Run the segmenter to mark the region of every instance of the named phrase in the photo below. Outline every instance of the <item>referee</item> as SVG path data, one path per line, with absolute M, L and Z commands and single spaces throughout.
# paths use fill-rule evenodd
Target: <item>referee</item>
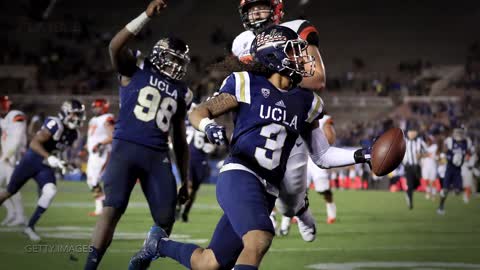
M 425 151 L 426 147 L 425 143 L 422 139 L 418 137 L 418 133 L 416 127 L 410 126 L 407 130 L 406 147 L 406 151 L 403 162 L 405 169 L 405 175 L 407 182 L 408 187 L 406 193 L 406 197 L 407 205 L 410 210 L 413 209 L 413 193 L 420 184 L 421 171 L 420 166 L 420 162 L 421 154 Z

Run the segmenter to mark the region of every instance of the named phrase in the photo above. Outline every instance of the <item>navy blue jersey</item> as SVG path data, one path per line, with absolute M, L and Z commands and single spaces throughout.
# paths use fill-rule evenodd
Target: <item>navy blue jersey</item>
M 187 143 L 189 144 L 190 160 L 193 161 L 192 165 L 196 163 L 200 164 L 202 162 L 207 160 L 207 155 L 213 151 L 215 147 L 208 140 L 205 133 L 195 129 L 187 119 L 186 121 L 186 133 Z
M 466 156 L 469 152 L 472 146 L 471 147 L 471 143 L 470 139 L 456 140 L 451 137 L 447 137 L 449 138 L 445 139 L 445 144 L 447 148 L 446 158 L 447 158 L 448 165 L 450 165 L 459 168 L 462 166 Z
M 233 137 L 231 141 L 231 150 L 225 164 L 237 163 L 246 167 L 258 176 L 277 187 L 284 176 L 287 160 L 296 140 L 299 135 L 306 135 L 310 133 L 312 122 L 322 116 L 323 102 L 319 96 L 310 91 L 300 88 L 295 88 L 288 91 L 279 90 L 264 77 L 245 72 L 236 72 L 226 78 L 220 90 L 221 93 L 227 93 L 235 96 L 239 106 L 235 112 Z
M 57 151 L 60 152 L 73 145 L 73 143 L 79 138 L 79 134 L 77 129 L 70 129 L 66 127 L 58 117 L 48 117 L 43 124 L 42 129 L 48 130 L 52 135 L 50 139 L 46 142 L 43 145 L 46 151 L 50 153 Z
M 127 141 L 161 150 L 168 150 L 168 135 L 171 119 L 175 114 L 180 113 L 184 114 L 190 104 L 192 97 L 191 92 L 183 82 L 173 80 L 163 75 L 150 63 L 148 59 L 139 62 L 137 69 L 128 85 L 120 87 L 120 109 L 118 120 L 115 125 L 114 138 Z

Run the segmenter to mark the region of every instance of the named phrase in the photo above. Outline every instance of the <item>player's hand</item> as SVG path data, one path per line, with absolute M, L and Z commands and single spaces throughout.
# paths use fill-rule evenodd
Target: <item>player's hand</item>
M 191 190 L 191 181 L 186 181 L 186 183 L 182 184 L 178 192 L 178 204 L 181 205 L 185 204 L 190 198 Z
M 55 168 L 59 168 L 63 171 L 66 170 L 66 163 L 67 162 L 63 161 L 55 156 L 50 156 L 47 158 L 47 162 L 50 167 Z
M 226 131 L 225 127 L 218 125 L 214 123 L 210 123 L 212 124 L 208 124 L 205 128 L 205 132 L 209 141 L 217 145 L 227 145 L 228 143 L 227 138 Z
M 92 151 L 93 153 L 97 153 L 101 156 L 102 156 L 104 151 L 105 151 L 106 145 L 102 143 L 99 143 L 93 147 Z
M 362 148 L 364 149 L 359 149 L 355 151 L 354 156 L 355 162 L 358 163 L 367 163 L 371 170 L 371 148 Z
M 150 17 L 154 17 L 159 15 L 161 11 L 167 7 L 167 0 L 152 0 L 154 1 L 150 2 L 145 12 L 146 12 L 147 16 Z

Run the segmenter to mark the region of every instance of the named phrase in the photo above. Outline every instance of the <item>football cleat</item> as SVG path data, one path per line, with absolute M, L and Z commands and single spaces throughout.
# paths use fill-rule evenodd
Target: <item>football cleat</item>
M 10 227 L 21 226 L 19 225 L 23 226 L 27 225 L 27 223 L 25 217 L 16 217 L 8 223 L 7 222 L 6 226 Z
M 142 249 L 133 256 L 130 260 L 128 268 L 130 270 L 140 270 L 147 269 L 150 265 L 151 262 L 159 257 L 161 257 L 158 253 L 158 249 L 161 243 L 161 239 L 168 238 L 167 234 L 160 226 L 153 225 L 148 233 L 143 245 Z
M 26 227 L 23 232 L 31 241 L 36 241 L 36 242 L 41 240 L 41 238 L 34 230 L 34 229 L 30 227 Z
M 334 224 L 336 222 L 336 218 L 330 217 L 328 217 L 327 220 L 327 224 Z
M 298 227 L 298 228 L 303 240 L 307 242 L 311 242 L 315 240 L 316 236 L 316 228 L 315 223 L 311 224 L 304 223 L 301 219 L 297 219 Z
M 13 215 L 7 215 L 4 219 L 0 224 L 0 226 L 7 226 L 9 223 L 15 219 L 15 216 Z
M 440 215 L 445 215 L 445 213 L 446 213 L 444 209 L 438 208 L 437 210 L 437 214 Z

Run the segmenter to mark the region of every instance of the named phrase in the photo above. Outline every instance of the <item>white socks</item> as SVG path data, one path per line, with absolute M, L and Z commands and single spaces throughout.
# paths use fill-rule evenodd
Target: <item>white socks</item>
M 330 203 L 327 203 L 326 205 L 327 213 L 327 217 L 330 218 L 336 218 L 336 206 L 334 202 Z

